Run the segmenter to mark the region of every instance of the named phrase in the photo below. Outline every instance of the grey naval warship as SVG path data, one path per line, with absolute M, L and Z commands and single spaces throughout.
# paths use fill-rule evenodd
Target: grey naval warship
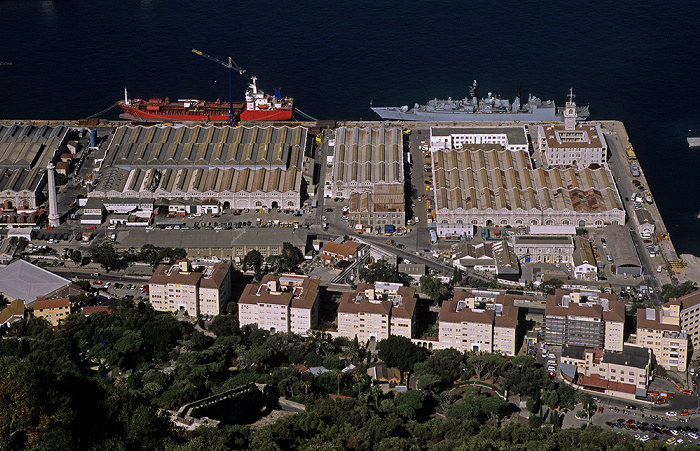
M 435 99 L 431 100 L 425 105 L 415 104 L 412 109 L 406 105 L 399 107 L 370 107 L 374 112 L 384 119 L 416 121 L 453 121 L 457 122 L 514 121 L 563 121 L 563 108 L 557 108 L 552 100 L 543 101 L 535 96 L 529 95 L 527 103 L 521 104 L 519 87 L 515 100 L 511 103 L 509 99 L 498 96 L 493 96 L 490 91 L 486 98 L 478 99 L 477 83 L 475 79 L 470 90 L 470 97 L 459 100 L 448 99 L 444 100 Z M 589 115 L 589 105 L 576 107 L 578 120 L 585 120 Z

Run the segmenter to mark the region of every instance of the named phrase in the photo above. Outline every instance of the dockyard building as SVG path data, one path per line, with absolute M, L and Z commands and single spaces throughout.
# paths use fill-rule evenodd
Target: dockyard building
M 525 262 L 539 263 L 541 262 L 554 264 L 559 263 L 567 264 L 571 263 L 574 250 L 574 243 L 572 237 L 567 235 L 515 235 L 512 239 L 514 251 L 519 260 Z
M 532 225 L 556 225 L 601 228 L 608 224 L 625 224 L 625 212 L 611 174 L 607 168 L 563 169 L 534 169 L 527 151 L 512 151 L 500 149 L 484 149 L 481 144 L 463 145 L 461 149 L 441 149 L 432 151 L 437 234 L 443 236 L 472 236 L 475 227 L 484 226 L 514 227 Z
M 604 228 L 604 234 L 606 241 L 609 255 L 612 260 L 612 268 L 614 272 L 619 275 L 627 274 L 629 276 L 641 276 L 642 270 L 642 266 L 635 246 L 628 228 L 623 225 L 609 225 Z
M 352 193 L 373 193 L 377 185 L 398 185 L 403 189 L 404 182 L 403 153 L 403 136 L 400 128 L 394 127 L 338 127 L 335 134 L 335 153 L 332 171 L 331 191 L 329 197 L 344 197 L 349 199 Z
M 279 276 L 266 275 L 259 284 L 247 284 L 238 302 L 239 322 L 240 326 L 255 324 L 259 328 L 282 333 L 290 332 L 305 335 L 318 323 L 319 302 L 319 279 L 311 279 L 307 276 L 292 274 L 283 274 Z
M 590 242 L 582 237 L 578 236 L 574 238 L 575 245 L 575 249 L 573 254 L 572 263 L 575 278 L 583 280 L 596 281 L 598 268 L 596 262 L 595 255 Z
M 529 146 L 527 135 L 524 126 L 518 127 L 467 127 L 463 128 L 455 127 L 431 127 L 431 135 L 430 140 L 431 150 L 444 149 L 461 149 L 466 146 L 479 145 L 492 145 L 506 150 L 515 151 L 527 151 Z
M 243 126 L 234 127 L 196 126 L 124 126 L 117 129 L 108 146 L 96 156 L 97 174 L 94 188 L 88 196 L 110 202 L 118 198 L 199 201 L 207 200 L 222 208 L 243 209 L 269 208 L 300 209 L 306 188 L 304 156 L 308 145 L 308 131 L 305 127 Z
M 633 218 L 635 223 L 639 234 L 642 238 L 650 238 L 654 234 L 655 230 L 655 222 L 650 212 L 646 209 L 641 208 L 634 210 Z
M 47 125 L 37 126 L 28 124 L 24 125 L 0 125 L 0 207 L 3 212 L 3 218 L 0 222 L 0 226 L 14 225 L 21 214 L 37 208 L 45 198 L 42 192 L 47 182 L 46 169 L 49 162 L 55 162 L 66 149 L 66 145 L 70 137 L 71 129 L 64 126 L 51 126 Z M 10 212 L 15 216 L 11 217 Z
M 380 229 L 385 225 L 390 224 L 396 227 L 403 226 L 406 222 L 404 187 L 397 184 L 388 184 L 384 185 L 376 185 L 373 192 L 355 193 L 351 193 L 350 198 L 348 216 L 348 221 L 350 226 L 357 227 L 361 226 L 371 228 Z
M 544 156 L 548 166 L 570 166 L 582 168 L 592 165 L 602 165 L 606 163 L 607 155 L 607 145 L 600 124 L 581 124 L 576 122 L 577 115 L 576 110 L 576 105 L 571 96 L 564 109 L 564 124 L 547 124 L 539 125 L 537 129 L 538 147 Z
M 452 246 L 452 257 L 453 265 L 461 270 L 472 269 L 479 271 L 483 271 L 496 272 L 496 261 L 491 243 L 483 243 L 473 244 L 465 241 L 462 241 Z

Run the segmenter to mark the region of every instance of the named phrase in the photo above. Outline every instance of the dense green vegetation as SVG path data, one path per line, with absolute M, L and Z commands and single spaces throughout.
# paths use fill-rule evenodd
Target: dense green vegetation
M 495 354 L 460 353 L 452 348 L 431 353 L 397 336 L 380 342 L 378 357 L 416 378 L 420 390 L 386 394 L 369 380 L 366 363 L 376 361 L 357 340 L 341 344 L 320 331 L 304 337 L 238 326 L 233 303 L 228 314 L 217 317 L 208 328 L 219 336 L 213 338 L 187 322 L 178 322 L 173 316 L 154 312 L 149 304 L 120 299 L 112 305 L 112 313 L 100 312 L 87 318 L 74 314 L 59 328 L 51 331 L 43 320 L 29 319 L 14 324 L 0 344 L 0 449 L 67 450 L 285 450 L 290 449 L 361 450 L 368 449 L 389 450 L 420 449 L 443 450 L 620 450 L 665 449 L 665 443 L 645 443 L 595 427 L 560 430 L 560 409 L 573 409 L 578 401 L 589 405 L 591 400 L 565 385 L 555 384 L 529 356 L 508 358 Z M 177 410 L 183 404 L 252 382 L 264 383 L 283 396 L 306 405 L 306 411 L 261 428 L 225 423 L 217 428 L 203 428 L 190 432 L 174 428 L 163 409 Z M 523 396 L 531 413 L 530 426 L 513 423 L 518 410 L 495 393 L 503 391 Z M 300 372 L 294 365 L 322 366 L 330 370 L 315 377 Z M 356 364 L 356 371 L 340 371 L 349 363 Z M 476 381 L 497 391 L 471 385 Z M 348 398 L 330 399 L 328 394 L 338 394 Z M 247 423 L 259 418 L 250 413 Z
M 398 271 L 398 267 L 389 263 L 384 260 L 378 260 L 359 270 L 359 277 L 362 282 L 371 284 L 379 281 L 396 283 L 400 283 L 407 286 L 410 284 L 411 278 L 406 274 Z
M 697 290 L 697 286 L 695 282 L 691 281 L 686 281 L 679 285 L 668 284 L 664 284 L 661 288 L 661 297 L 663 302 L 667 302 L 671 298 L 678 298 Z

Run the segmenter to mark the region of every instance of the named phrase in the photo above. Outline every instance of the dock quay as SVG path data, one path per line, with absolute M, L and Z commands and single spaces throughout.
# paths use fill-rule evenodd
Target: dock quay
M 628 135 L 623 123 L 618 121 L 600 121 L 608 140 L 610 156 L 609 162 L 614 171 L 620 195 L 624 197 L 626 193 L 634 192 L 632 180 L 637 180 L 650 191 L 643 169 L 637 160 Z M 653 218 L 655 226 L 654 242 L 658 244 L 659 250 L 665 266 L 668 270 L 656 275 L 659 280 L 660 284 L 671 283 L 673 277 L 677 276 L 681 269 L 685 267 L 685 263 L 679 257 L 676 251 L 667 228 L 659 211 L 656 202 L 644 206 Z M 639 169 L 639 176 L 633 176 L 628 169 L 630 162 L 636 162 Z M 631 202 L 624 203 L 628 215 L 630 219 L 634 213 Z

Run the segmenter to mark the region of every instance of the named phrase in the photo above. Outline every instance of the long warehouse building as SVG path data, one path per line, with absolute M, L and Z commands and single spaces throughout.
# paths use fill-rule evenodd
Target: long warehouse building
M 215 200 L 225 208 L 243 209 L 248 208 L 275 208 L 300 209 L 306 184 L 303 176 L 304 158 L 308 143 L 308 129 L 301 127 L 274 127 L 156 126 L 125 126 L 117 129 L 107 149 L 97 160 L 99 181 L 89 196 L 102 199 L 145 198 Z
M 461 149 L 434 148 L 432 152 L 437 233 L 442 236 L 451 235 L 472 236 L 475 226 L 566 225 L 601 228 L 609 224 L 625 224 L 625 212 L 610 171 L 604 167 L 580 169 L 534 169 L 527 150 L 504 150 L 499 144 L 464 144 Z

